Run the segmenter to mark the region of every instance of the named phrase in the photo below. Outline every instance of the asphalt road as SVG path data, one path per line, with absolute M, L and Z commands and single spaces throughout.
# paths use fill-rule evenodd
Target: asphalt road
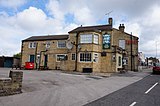
M 97 100 L 85 105 L 86 106 L 160 106 L 160 75 L 152 75 L 152 74 L 148 76 L 139 81 L 128 86 L 115 92 L 101 98 Z

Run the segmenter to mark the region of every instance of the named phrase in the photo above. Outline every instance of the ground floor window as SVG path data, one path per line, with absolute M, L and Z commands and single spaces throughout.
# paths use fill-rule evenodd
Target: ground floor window
M 119 66 L 121 66 L 121 61 L 122 59 L 119 55 L 118 64 L 119 62 Z
M 76 60 L 76 54 L 74 54 L 76 53 L 72 54 L 72 60 Z
M 91 53 L 80 53 L 80 62 L 91 62 L 92 58 L 92 57 Z
M 57 54 L 56 57 L 56 59 L 58 62 L 63 60 L 67 60 L 67 55 L 65 54 Z

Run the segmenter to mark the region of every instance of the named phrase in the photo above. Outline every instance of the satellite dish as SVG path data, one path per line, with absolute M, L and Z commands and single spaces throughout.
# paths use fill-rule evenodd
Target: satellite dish
M 78 45 L 78 49 L 81 49 L 81 45 Z
M 69 49 L 72 49 L 73 48 L 73 44 L 69 41 L 66 43 L 66 47 Z

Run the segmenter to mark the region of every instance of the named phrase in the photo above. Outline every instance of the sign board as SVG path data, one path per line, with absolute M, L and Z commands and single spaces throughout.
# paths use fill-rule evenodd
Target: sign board
M 104 35 L 103 36 L 103 49 L 110 49 L 111 45 L 111 35 L 107 34 L 106 34 Z

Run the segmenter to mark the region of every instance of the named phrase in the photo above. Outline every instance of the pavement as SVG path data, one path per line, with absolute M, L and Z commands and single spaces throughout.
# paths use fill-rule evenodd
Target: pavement
M 100 74 L 80 74 L 82 75 L 71 73 L 66 73 L 59 71 L 49 71 L 21 70 L 24 74 L 23 83 L 22 94 L 14 95 L 10 96 L 0 97 L 0 106 L 81 106 L 98 99 L 118 90 L 129 85 L 142 79 L 150 74 L 150 70 L 146 69 L 146 70 L 139 72 L 135 72 L 129 71 L 125 73 L 121 74 L 115 74 L 107 76 L 107 77 Z M 9 76 L 7 75 L 10 69 L 0 69 L 0 74 L 4 76 Z

